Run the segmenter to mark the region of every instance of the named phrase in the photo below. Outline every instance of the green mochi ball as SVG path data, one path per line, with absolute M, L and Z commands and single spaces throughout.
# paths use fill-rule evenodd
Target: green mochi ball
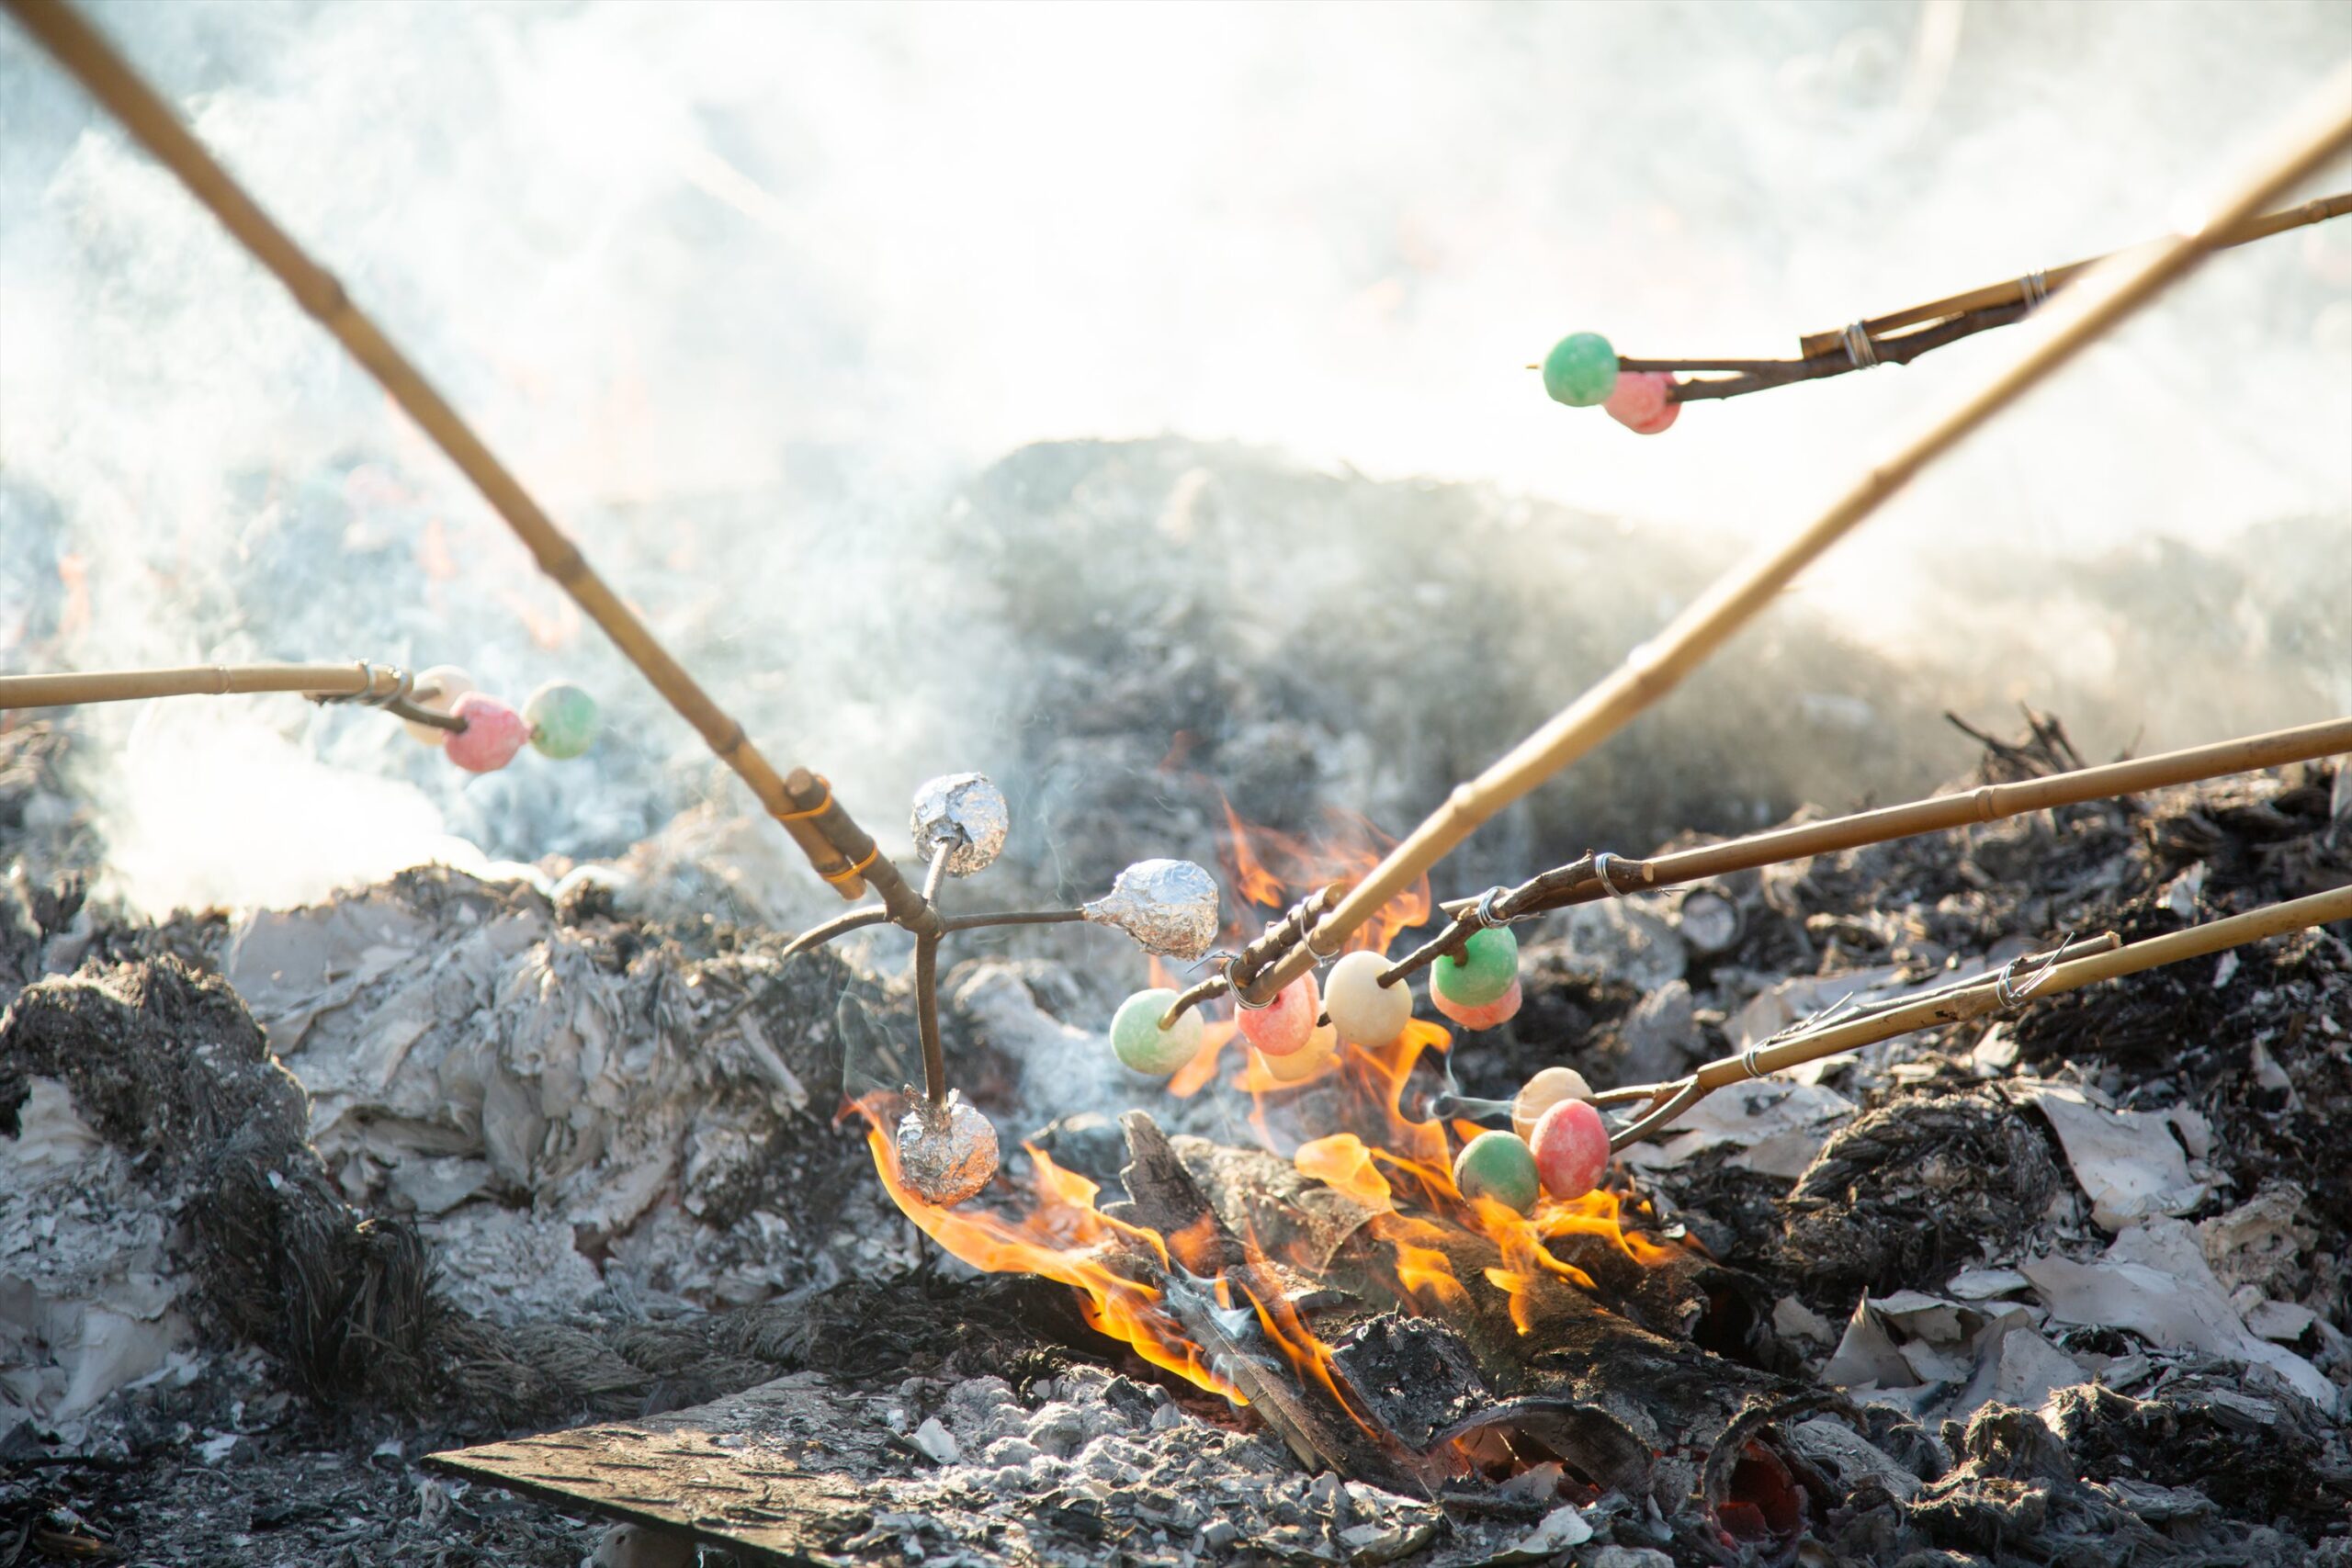
M 1590 407 L 1604 403 L 1615 387 L 1619 373 L 1617 354 L 1606 338 L 1589 332 L 1570 334 L 1554 346 L 1543 361 L 1542 373 L 1546 392 L 1553 400 L 1573 407 Z
M 550 682 L 536 689 L 524 706 L 523 714 L 532 745 L 544 755 L 556 760 L 574 759 L 588 750 L 599 729 L 600 717 L 597 701 L 581 687 L 566 682 Z
M 1523 1213 L 1532 1211 L 1541 1190 L 1534 1157 L 1528 1145 L 1511 1132 L 1493 1131 L 1482 1133 L 1464 1145 L 1454 1164 L 1455 1187 L 1465 1199 L 1488 1198 Z
M 1447 1001 L 1463 1008 L 1484 1007 L 1500 998 L 1517 978 L 1519 948 L 1516 938 L 1507 927 L 1495 927 L 1476 931 L 1467 938 L 1461 959 L 1449 955 L 1438 959 L 1431 968 L 1431 984 Z
M 1159 1028 L 1159 1021 L 1176 998 L 1177 992 L 1165 987 L 1142 990 L 1130 996 L 1116 1010 L 1109 1033 L 1114 1053 L 1125 1066 L 1137 1072 L 1160 1077 L 1170 1076 L 1193 1059 L 1201 1046 L 1205 1028 L 1198 1009 L 1190 1010 L 1166 1031 Z

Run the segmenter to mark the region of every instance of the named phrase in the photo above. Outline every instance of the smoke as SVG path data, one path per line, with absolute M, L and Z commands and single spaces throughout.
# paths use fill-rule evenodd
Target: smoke
M 277 215 L 345 279 L 777 757 L 827 768 L 850 799 L 895 803 L 924 774 L 1005 761 L 1020 728 L 1017 622 L 970 604 L 971 514 L 952 502 L 976 471 L 1024 443 L 1174 434 L 1271 446 L 1322 468 L 1462 480 L 1636 519 L 1705 556 L 1787 524 L 2001 346 L 1996 333 L 1913 367 L 1690 411 L 1657 439 L 1549 404 L 1523 367 L 1566 330 L 1600 329 L 1629 353 L 1782 355 L 1802 332 L 2143 238 L 2352 45 L 2352 10 L 2335 4 L 2079 6 L 1925 4 L 1096 8 L 106 4 L 92 12 Z M 379 720 L 279 702 L 158 720 L 84 715 L 123 892 L 140 904 L 295 897 L 469 840 L 489 855 L 610 854 L 699 796 L 732 790 L 364 377 L 17 33 L 0 30 L 0 658 L 13 669 L 355 655 L 460 663 L 511 697 L 559 674 L 598 689 L 615 722 L 591 761 L 465 780 Z M 2352 581 L 2352 222 L 2269 241 L 2223 259 L 1902 498 L 1797 596 L 1878 648 L 2001 671 L 2018 695 L 2143 682 L 2109 635 L 2143 601 L 2052 590 L 2084 559 L 2219 559 L 2267 527 L 2261 571 L 2289 586 Z M 2220 697 L 2182 706 L 2148 689 L 2143 745 L 2202 739 Z M 1139 614 L 1065 558 L 1048 592 L 1112 621 Z M 2178 597 L 2182 639 L 2135 624 L 2134 656 L 2216 647 L 2195 597 Z M 1279 593 L 1282 518 L 1258 536 Z M 2352 698 L 2340 668 L 2307 687 Z

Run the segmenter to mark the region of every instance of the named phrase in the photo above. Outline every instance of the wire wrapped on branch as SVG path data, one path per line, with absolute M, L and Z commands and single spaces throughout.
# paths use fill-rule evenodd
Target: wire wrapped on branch
M 1803 382 L 1825 379 L 1883 365 L 1907 365 L 1926 354 L 1981 333 L 2019 322 L 2092 269 L 2125 252 L 2026 273 L 2025 275 L 1860 321 L 1841 329 L 1803 334 L 1798 358 L 1669 358 L 1614 355 L 1614 369 L 1624 376 L 1665 378 L 1656 394 L 1673 404 L 1724 400 Z M 2231 248 L 2352 213 L 2352 193 L 2346 191 L 2236 222 L 2221 232 L 2209 248 Z M 1555 388 L 1554 396 L 1579 406 L 1603 401 L 1603 396 L 1562 395 Z
M 1860 1016 L 1810 1021 L 1747 1051 L 1706 1064 L 1682 1079 L 1607 1090 L 1591 1098 L 1597 1106 L 1647 1104 L 1648 1110 L 1610 1135 L 1612 1152 L 1657 1134 L 1709 1094 L 1735 1083 L 1812 1062 L 1918 1030 L 2016 1010 L 2030 999 L 2213 953 L 2290 931 L 2352 919 L 2352 886 L 2312 895 L 2071 959 L 2059 953 L 2013 962 L 1997 974 L 1870 1010 Z
M 1452 919 L 1435 937 L 1385 972 L 1384 982 L 1412 973 L 1453 949 L 1482 924 L 1515 921 L 1553 910 L 1638 892 L 1662 890 L 1742 871 L 2077 804 L 2352 752 L 2352 716 L 2162 754 L 2007 784 L 1993 784 L 1831 819 L 1789 827 L 1646 859 L 1592 852 L 1512 887 L 1442 904 Z
M 336 664 L 220 665 L 0 676 L 0 711 L 189 695 L 299 693 L 316 702 L 353 702 L 383 709 L 404 720 L 454 732 L 463 732 L 467 720 L 417 705 L 413 699 L 428 700 L 439 694 L 401 666 L 356 660 Z

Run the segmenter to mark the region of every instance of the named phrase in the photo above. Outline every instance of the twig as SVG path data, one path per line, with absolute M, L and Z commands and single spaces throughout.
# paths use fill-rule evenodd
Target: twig
M 1593 853 L 1541 874 L 1495 898 L 1496 916 L 1510 920 L 1634 891 L 1653 891 L 1759 867 L 2049 809 L 2352 751 L 2352 716 L 2154 756 L 1972 790 L 1766 832 L 1647 859 L 1609 855 L 1608 878 L 1603 880 Z M 1455 919 L 1446 931 L 1476 930 L 1469 920 L 1482 898 L 1447 900 L 1442 908 Z
M 1817 516 L 1747 565 L 1735 569 L 1595 687 L 1475 779 L 1465 783 L 1351 889 L 1317 927 L 1338 939 L 1353 931 L 1489 818 L 1598 745 L 1668 692 L 1779 594 L 1797 574 L 1922 470 L 2116 324 L 2166 289 L 2233 231 L 2352 141 L 2352 67 L 2332 75 L 2319 107 L 2295 123 L 2291 140 L 2226 199 L 2205 226 L 2118 260 L 2084 283 L 2032 344 L 1846 490 Z M 1266 1002 L 1312 961 L 1303 944 L 1294 948 L 1245 987 L 1250 1003 Z
M 1802 335 L 1799 357 L 1792 359 L 1618 358 L 1621 372 L 1656 372 L 1707 378 L 1681 380 L 1668 393 L 1678 403 L 1726 399 L 1885 365 L 1905 365 L 1927 353 L 1983 332 L 2021 321 L 2044 301 L 2098 265 L 2128 253 L 2116 253 L 2047 269 L 1865 320 L 1847 328 Z M 2229 227 L 2209 248 L 2231 248 L 2352 213 L 2352 191 L 2313 200 Z
M 1596 1105 L 1651 1102 L 1655 1108 L 1611 1135 L 1611 1148 L 1619 1149 L 1654 1136 L 1707 1095 L 1723 1088 L 1918 1030 L 2012 1010 L 2032 997 L 2058 993 L 2219 952 L 2287 932 L 2352 918 L 2352 886 L 2205 923 L 2080 958 L 2052 962 L 2020 981 L 2015 973 L 2028 959 L 1962 986 L 1874 1010 L 1863 1016 L 1811 1028 L 1707 1064 L 1682 1079 L 1610 1090 L 1594 1097 Z
M 847 900 L 860 897 L 865 886 L 805 822 L 792 818 L 781 777 L 748 737 L 666 649 L 471 428 L 371 319 L 350 301 L 341 284 L 283 231 L 190 132 L 170 107 L 66 0 L 0 0 L 23 26 L 286 287 L 300 306 L 328 330 L 458 468 L 527 547 L 542 570 L 555 580 L 782 823 L 820 874 Z
M 1298 901 L 1221 969 L 1180 994 L 1162 1017 L 1159 1027 L 1165 1031 L 1188 1010 L 1236 986 L 1246 986 L 1250 978 L 1290 951 L 1317 919 L 1337 905 L 1344 890 L 1342 884 L 1329 883 Z

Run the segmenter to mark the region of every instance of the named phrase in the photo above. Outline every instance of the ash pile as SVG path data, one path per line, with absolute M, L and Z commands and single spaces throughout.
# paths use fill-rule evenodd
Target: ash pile
M 2352 949 L 2319 930 L 1724 1090 L 1612 1175 L 1621 1236 L 1576 1237 L 1547 1269 L 1463 1242 L 1443 1291 L 1403 1311 L 1377 1207 L 1264 1148 L 1317 1126 L 1317 1089 L 1170 1094 L 1119 1075 L 1102 1034 L 1127 985 L 1079 931 L 992 936 L 944 976 L 943 1021 L 959 1089 L 1000 1120 L 1012 1186 L 1057 1181 L 1060 1203 L 1169 1244 L 1095 1256 L 1143 1272 L 1186 1338 L 1150 1347 L 1104 1330 L 1102 1299 L 1030 1270 L 980 1274 L 942 1255 L 894 1205 L 841 1088 L 871 1041 L 913 1032 L 899 938 L 781 957 L 791 929 L 821 912 L 702 812 L 594 864 L 549 861 L 505 881 L 424 868 L 309 907 L 128 920 L 84 891 L 104 858 L 74 785 L 69 730 L 38 724 L 0 734 L 0 1559 L 159 1562 L 1133 1562 L 2041 1563 L 2351 1562 L 2352 1178 L 2335 1132 L 2352 1113 Z M 1849 997 L 1885 998 L 2002 964 L 2068 930 L 2150 934 L 2352 878 L 2352 779 L 2312 764 L 1745 873 L 1692 895 L 1589 904 L 1529 929 L 1520 1016 L 1450 1054 L 1458 1092 L 1506 1100 L 1540 1068 L 1572 1063 L 1598 1088 L 1666 1078 Z M 1051 844 L 1010 869 L 1041 891 L 1095 884 L 1142 847 L 1216 863 L 1229 830 L 1216 795 L 1172 784 L 1195 770 L 1226 783 L 1237 810 L 1307 832 L 1335 797 L 1389 821 L 1526 727 L 1516 700 L 1452 706 L 1435 740 L 1405 744 L 1370 664 L 1319 670 L 1280 636 L 1248 640 L 1205 590 L 1160 600 L 1148 669 L 1103 657 L 1136 633 L 1009 597 L 992 612 L 1036 654 L 1030 698 L 1059 708 L 1003 773 Z M 1016 459 L 970 498 L 1026 581 L 1071 507 L 1142 508 L 1160 530 L 1247 531 L 1212 503 L 1260 470 L 1165 444 Z M 1688 791 L 1614 789 L 1620 842 L 1756 825 L 1840 784 L 1726 765 Z M 1517 875 L 1591 847 L 1567 818 L 1515 819 L 1461 876 Z M 1719 694 L 1734 711 L 1836 659 L 1827 634 L 1799 632 Z M 2015 778 L 2078 763 L 2061 727 L 1982 745 L 1977 777 Z M 1365 511 L 1353 482 L 1296 479 L 1295 510 L 1331 525 Z M 1428 535 L 1430 509 L 1368 485 L 1386 550 Z M 1659 728 L 1616 762 L 1636 773 L 1695 738 Z M 1902 789 L 1856 739 L 1843 786 Z M 1505 524 L 1451 495 L 1456 537 Z

